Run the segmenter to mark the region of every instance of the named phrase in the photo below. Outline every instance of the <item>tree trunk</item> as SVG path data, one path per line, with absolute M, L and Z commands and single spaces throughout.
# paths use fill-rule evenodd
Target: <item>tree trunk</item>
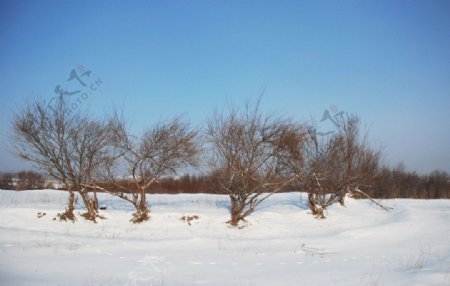
M 93 201 L 90 200 L 89 195 L 86 191 L 79 191 L 79 193 L 82 198 L 87 211 L 88 212 L 83 215 L 87 220 L 90 220 L 96 223 L 97 213 L 95 210 Z
M 345 199 L 346 193 L 342 194 L 341 194 L 338 199 L 338 201 L 340 204 L 340 205 L 345 207 Z
M 230 210 L 231 218 L 229 222 L 232 226 L 237 226 L 239 222 L 239 221 L 244 220 L 244 217 L 242 216 L 242 212 L 244 208 L 245 204 L 246 203 L 239 200 L 231 196 L 230 195 L 231 208 Z
M 141 196 L 139 206 L 139 211 L 148 211 L 146 196 L 146 195 L 145 191 L 141 191 L 140 198 Z
M 67 219 L 73 221 L 74 223 L 76 219 L 74 214 L 75 204 L 75 195 L 73 191 L 69 191 L 69 196 L 68 207 L 66 210 L 65 215 Z
M 69 191 L 69 196 L 68 205 L 64 213 L 60 213 L 57 215 L 57 219 L 58 217 L 60 221 L 65 221 L 69 220 L 73 222 L 77 221 L 76 220 L 76 218 L 74 214 L 75 204 L 75 195 L 73 191 Z
M 141 190 L 140 193 L 140 199 L 138 204 L 135 204 L 136 211 L 137 212 L 133 214 L 133 218 L 130 221 L 134 223 L 140 223 L 149 220 L 150 218 L 149 214 L 150 212 L 149 208 L 147 207 L 147 203 L 145 190 Z
M 317 217 L 316 218 L 324 219 L 325 217 L 323 208 L 317 204 L 317 200 L 315 195 L 313 193 L 309 193 L 308 196 L 308 205 L 313 215 Z
M 94 189 L 94 193 L 93 191 L 94 194 L 93 205 L 94 210 L 98 213 L 99 209 L 99 206 L 97 193 Z
M 69 196 L 68 207 L 66 213 L 71 213 L 73 216 L 73 214 L 75 207 L 75 195 L 73 191 L 69 191 Z

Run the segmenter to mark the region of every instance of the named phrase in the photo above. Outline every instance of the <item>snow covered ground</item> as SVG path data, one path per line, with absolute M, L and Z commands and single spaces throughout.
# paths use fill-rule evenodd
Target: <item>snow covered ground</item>
M 151 221 L 138 225 L 130 223 L 132 208 L 124 202 L 107 195 L 101 195 L 101 204 L 108 204 L 108 209 L 102 213 L 108 218 L 96 224 L 80 219 L 75 223 L 53 221 L 54 216 L 65 207 L 67 196 L 65 192 L 50 190 L 20 192 L 0 191 L 0 285 L 183 285 L 440 285 L 450 285 L 450 200 L 387 200 L 382 203 L 395 208 L 390 212 L 382 211 L 365 200 L 347 200 L 347 207 L 334 206 L 329 209 L 327 220 L 317 220 L 310 215 L 305 205 L 305 198 L 296 193 L 276 194 L 249 218 L 247 227 L 240 229 L 231 228 L 225 223 L 229 218 L 227 197 L 214 195 L 149 195 L 152 213 Z M 200 218 L 189 223 L 179 219 L 186 215 L 196 215 Z M 46 212 L 45 216 L 37 218 L 38 212 Z

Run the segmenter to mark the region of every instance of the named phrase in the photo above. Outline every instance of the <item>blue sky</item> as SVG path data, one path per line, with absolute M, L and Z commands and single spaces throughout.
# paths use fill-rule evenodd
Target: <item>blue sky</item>
M 392 164 L 403 161 L 408 169 L 421 173 L 439 169 L 450 171 L 450 1 L 394 1 L 367 1 L 363 0 L 323 1 L 8 1 L 0 1 L 0 171 L 22 170 L 26 165 L 9 154 L 10 146 L 8 130 L 13 112 L 33 98 L 52 99 L 56 84 L 75 89 L 75 81 L 67 82 L 71 70 L 83 67 L 93 72 L 87 80 L 101 79 L 102 83 L 87 99 L 79 99 L 80 107 L 100 115 L 111 110 L 114 105 L 122 110 L 137 133 L 157 120 L 169 118 L 176 114 L 183 114 L 194 124 L 201 124 L 212 111 L 230 102 L 241 104 L 248 98 L 255 98 L 265 89 L 261 108 L 267 112 L 275 112 L 301 120 L 321 117 L 324 111 L 334 105 L 340 110 L 358 114 L 369 129 L 372 143 L 383 147 L 386 162 Z

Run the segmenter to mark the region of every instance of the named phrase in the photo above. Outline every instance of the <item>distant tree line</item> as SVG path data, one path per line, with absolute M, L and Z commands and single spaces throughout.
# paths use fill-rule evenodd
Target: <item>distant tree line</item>
M 398 167 L 391 168 L 387 167 L 382 167 L 373 178 L 372 183 L 372 187 L 366 193 L 372 197 L 378 199 L 401 198 L 424 199 L 450 199 L 450 176 L 444 171 L 434 171 L 429 174 L 424 175 L 420 175 L 415 172 L 410 172 L 403 170 L 399 170 Z M 164 178 L 150 187 L 146 192 L 150 194 L 179 194 L 183 193 L 192 194 L 197 194 L 201 193 L 208 194 L 228 194 L 224 191 L 221 191 L 216 178 L 208 174 L 194 175 L 187 174 L 176 178 Z M 282 192 L 291 192 L 298 191 L 308 193 L 299 186 L 291 184 L 279 191 Z M 122 181 L 123 186 L 127 188 L 130 192 L 134 191 L 133 185 L 126 181 Z M 115 188 L 111 186 L 107 187 L 117 192 L 123 192 L 123 188 Z M 362 198 L 362 196 L 355 195 L 356 198 Z
M 370 196 L 377 199 L 400 198 L 427 199 L 450 199 L 450 177 L 447 172 L 437 170 L 425 175 L 420 175 L 415 172 L 410 172 L 406 171 L 402 164 L 393 168 L 385 167 L 380 168 L 373 180 L 373 188 L 367 191 Z M 203 174 L 195 175 L 187 174 L 180 177 L 168 177 L 160 180 L 146 190 L 146 193 L 153 194 L 179 194 L 183 193 L 192 194 L 226 194 L 217 187 L 218 183 L 214 176 Z M 22 190 L 55 189 L 57 186 L 52 182 L 44 179 L 43 175 L 33 171 L 21 171 L 10 173 L 0 173 L 0 189 L 7 190 Z M 115 187 L 106 183 L 97 183 L 115 192 L 123 192 L 127 190 L 134 193 L 135 189 L 131 181 L 121 180 L 122 188 Z M 289 185 L 279 192 L 291 192 L 299 190 L 300 186 Z
M 17 191 L 26 190 L 32 190 L 48 188 L 54 188 L 53 184 L 46 182 L 43 175 L 33 171 L 19 171 L 21 172 L 7 173 L 0 173 L 0 189 L 7 190 L 19 190 Z
M 372 196 L 376 198 L 404 198 L 427 199 L 439 199 L 441 198 L 450 199 L 450 177 L 447 172 L 437 170 L 425 175 L 420 175 L 415 172 L 410 172 L 406 171 L 402 163 L 394 168 L 382 167 L 377 173 L 374 179 L 372 188 L 367 192 Z

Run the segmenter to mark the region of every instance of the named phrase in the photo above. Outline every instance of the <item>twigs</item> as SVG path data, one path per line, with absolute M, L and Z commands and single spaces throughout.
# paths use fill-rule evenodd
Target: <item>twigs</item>
M 392 207 L 388 207 L 384 206 L 376 201 L 366 193 L 357 188 L 356 187 L 353 191 L 363 195 L 364 196 L 368 199 L 373 203 L 380 207 L 382 209 L 386 211 L 389 211 L 393 209 Z

